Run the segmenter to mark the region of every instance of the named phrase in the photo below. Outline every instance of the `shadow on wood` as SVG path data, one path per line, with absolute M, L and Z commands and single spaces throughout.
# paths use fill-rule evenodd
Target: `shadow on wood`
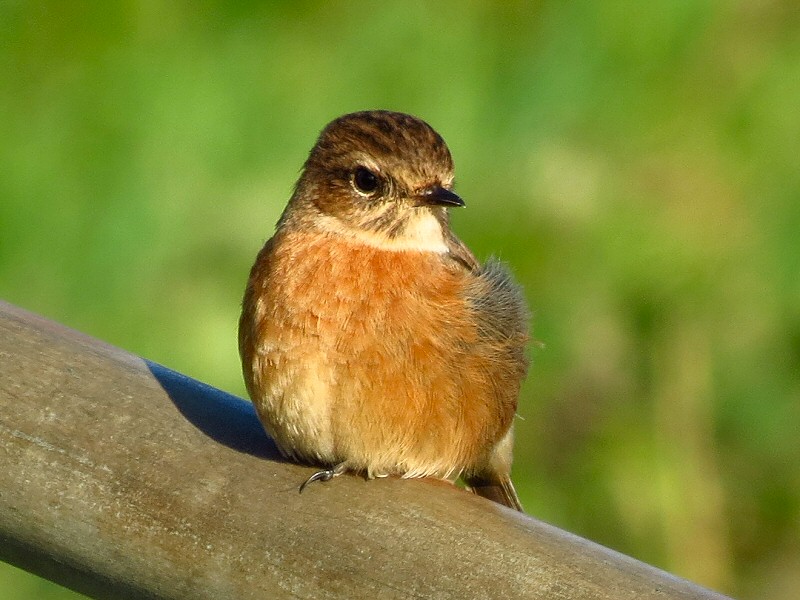
M 0 304 L 0 558 L 96 598 L 210 599 L 293 598 L 451 598 L 722 599 L 719 595 L 634 560 L 438 481 L 388 479 L 371 481 L 345 476 L 298 494 L 298 486 L 313 470 L 282 461 L 261 428 L 249 403 L 15 307 Z
M 215 441 L 235 450 L 275 461 L 283 460 L 275 444 L 266 434 L 259 422 L 252 404 L 153 362 L 145 360 L 147 367 L 184 417 L 196 427 Z

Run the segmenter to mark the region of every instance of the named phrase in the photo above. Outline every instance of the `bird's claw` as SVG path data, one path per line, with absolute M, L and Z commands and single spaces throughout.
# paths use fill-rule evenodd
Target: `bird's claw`
M 304 482 L 303 482 L 299 488 L 299 493 L 302 493 L 306 486 L 311 483 L 318 481 L 327 482 L 344 472 L 344 464 L 339 464 L 332 468 L 318 471 L 313 474 Z

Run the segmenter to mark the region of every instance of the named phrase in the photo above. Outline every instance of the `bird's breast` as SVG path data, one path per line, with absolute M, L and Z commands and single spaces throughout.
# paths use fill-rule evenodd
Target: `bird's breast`
M 335 463 L 345 461 L 372 474 L 439 475 L 456 474 L 501 435 L 488 366 L 475 349 L 478 336 L 476 320 L 464 296 L 471 274 L 437 252 L 390 251 L 327 235 L 298 233 L 272 239 L 272 247 L 261 259 L 260 284 L 253 285 L 251 304 L 256 333 L 253 340 L 253 380 L 258 378 L 256 404 L 268 430 L 288 454 Z

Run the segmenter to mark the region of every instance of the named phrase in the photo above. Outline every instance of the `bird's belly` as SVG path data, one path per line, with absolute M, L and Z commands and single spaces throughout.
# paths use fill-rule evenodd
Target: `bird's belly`
M 462 373 L 447 373 L 447 362 L 432 358 L 430 362 L 419 362 L 420 342 L 402 344 L 386 331 L 370 351 L 362 335 L 358 349 L 351 347 L 352 331 L 345 328 L 335 342 L 336 348 L 319 349 L 318 353 L 306 353 L 306 360 L 298 360 L 298 353 L 289 351 L 282 360 L 283 368 L 272 370 L 267 421 L 273 424 L 268 429 L 285 453 L 302 459 L 333 464 L 345 462 L 351 470 L 365 471 L 369 476 L 389 475 L 446 477 L 457 474 L 474 459 L 477 436 L 474 428 L 469 428 L 464 401 L 467 394 Z

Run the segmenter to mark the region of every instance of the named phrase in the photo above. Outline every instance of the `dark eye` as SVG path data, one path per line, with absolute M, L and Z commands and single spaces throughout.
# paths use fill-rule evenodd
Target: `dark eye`
M 358 167 L 353 174 L 352 179 L 353 184 L 358 192 L 369 195 L 375 192 L 379 186 L 379 179 L 375 174 L 365 167 Z

